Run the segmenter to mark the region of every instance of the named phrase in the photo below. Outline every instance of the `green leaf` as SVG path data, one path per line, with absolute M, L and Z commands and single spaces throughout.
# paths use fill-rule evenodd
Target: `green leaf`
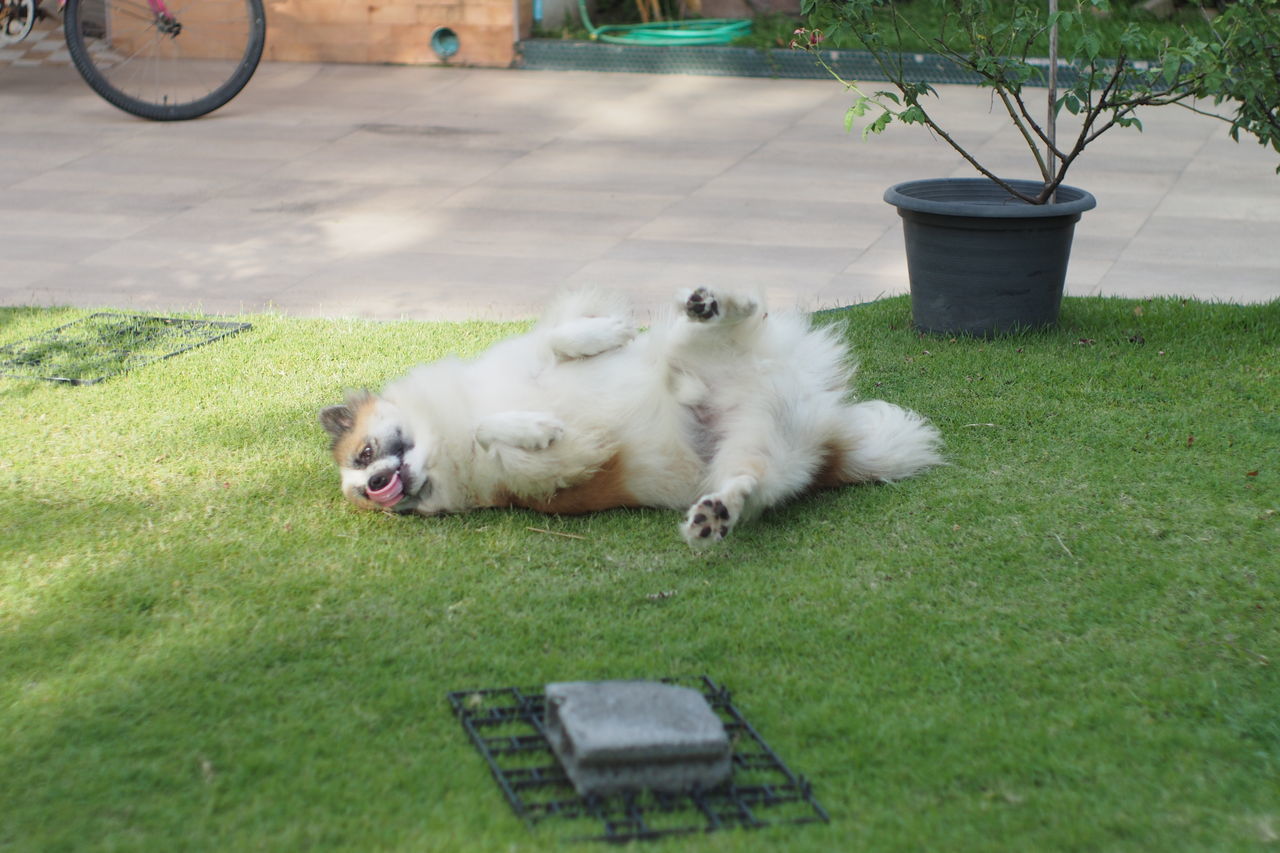
M 1099 36 L 1094 32 L 1088 32 L 1081 38 L 1081 47 L 1085 57 L 1088 61 L 1093 62 L 1097 59 L 1101 51 L 1101 41 Z
M 918 106 L 911 106 L 898 115 L 898 119 L 907 124 L 922 124 L 926 123 L 926 115 L 923 109 Z
M 893 118 L 893 114 L 886 110 L 873 121 L 864 128 L 862 134 L 862 139 L 866 140 L 870 134 L 878 134 L 884 131 Z

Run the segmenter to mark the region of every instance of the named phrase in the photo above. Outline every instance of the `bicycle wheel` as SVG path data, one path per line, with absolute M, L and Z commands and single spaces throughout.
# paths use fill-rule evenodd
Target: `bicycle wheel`
M 13 44 L 23 40 L 30 32 L 37 16 L 35 0 L 0 0 L 0 45 Z
M 74 65 L 90 87 L 108 102 L 129 113 L 152 120 L 184 120 L 204 115 L 226 104 L 246 85 L 260 60 L 264 45 L 266 24 L 262 0 L 67 0 L 64 15 L 64 34 Z

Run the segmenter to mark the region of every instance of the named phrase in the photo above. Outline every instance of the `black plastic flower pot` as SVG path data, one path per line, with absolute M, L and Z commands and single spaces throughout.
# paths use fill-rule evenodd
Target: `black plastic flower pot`
M 1054 204 L 1036 205 L 1019 200 L 985 177 L 909 181 L 888 188 L 883 199 L 898 208 L 903 224 L 909 276 L 913 324 L 923 332 L 988 336 L 1022 329 L 1052 326 L 1058 321 L 1075 224 L 1083 212 L 1097 206 L 1093 195 L 1075 187 L 1059 186 Z M 1042 185 L 1037 181 L 1009 181 L 1020 191 L 1037 194 Z

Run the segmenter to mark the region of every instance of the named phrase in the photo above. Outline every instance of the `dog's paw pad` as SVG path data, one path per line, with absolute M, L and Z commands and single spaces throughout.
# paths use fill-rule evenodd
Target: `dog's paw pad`
M 690 294 L 685 304 L 686 312 L 690 319 L 701 321 L 708 321 L 718 316 L 720 311 L 718 302 L 714 294 L 705 287 L 699 287 Z
M 723 502 L 716 498 L 704 498 L 690 509 L 683 530 L 684 537 L 690 545 L 699 546 L 717 542 L 727 536 L 732 526 L 732 514 Z

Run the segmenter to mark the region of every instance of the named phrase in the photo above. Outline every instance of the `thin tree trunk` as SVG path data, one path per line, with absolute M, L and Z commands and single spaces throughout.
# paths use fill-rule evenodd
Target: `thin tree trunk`
M 1053 20 L 1049 33 L 1049 60 L 1046 132 L 1048 143 L 1046 161 L 1050 166 L 1050 171 L 1057 171 L 1053 153 L 1056 145 L 1056 114 L 1055 103 L 1057 98 L 1058 28 L 1056 20 Z M 1052 18 L 1058 11 L 1058 0 L 1048 0 L 1049 13 Z M 1053 203 L 1056 199 L 1056 191 L 1050 196 L 1049 203 Z

